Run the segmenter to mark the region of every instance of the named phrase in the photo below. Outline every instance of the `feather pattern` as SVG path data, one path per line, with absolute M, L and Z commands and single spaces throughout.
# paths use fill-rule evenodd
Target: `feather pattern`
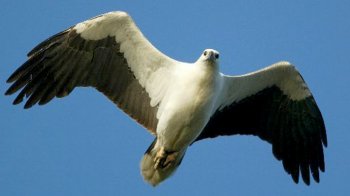
M 272 151 L 277 160 L 282 161 L 285 171 L 292 176 L 293 180 L 297 183 L 299 179 L 299 171 L 305 183 L 310 185 L 310 171 L 315 181 L 319 183 L 319 170 L 324 172 L 323 145 L 327 147 L 327 141 L 326 132 L 323 119 L 314 99 L 300 75 L 292 65 L 285 62 L 281 62 L 256 72 L 237 77 L 227 76 L 223 76 L 225 82 L 225 86 L 222 91 L 222 96 L 218 98 L 218 105 L 207 125 L 195 141 L 207 138 L 211 138 L 219 136 L 240 134 L 257 136 L 266 141 L 272 144 Z
M 155 134 L 158 120 L 157 116 L 158 106 L 161 102 L 164 94 L 162 90 L 166 89 L 167 82 L 157 83 L 147 81 L 153 81 L 157 78 L 171 78 L 169 70 L 175 61 L 164 55 L 151 45 L 134 24 L 130 17 L 123 12 L 111 12 L 78 24 L 49 38 L 41 43 L 28 53 L 29 59 L 8 78 L 7 82 L 12 84 L 5 94 L 10 95 L 20 91 L 13 103 L 18 104 L 28 97 L 24 107 L 29 108 L 38 103 L 42 105 L 47 103 L 55 97 L 64 97 L 68 95 L 77 87 L 85 87 L 92 86 L 104 94 L 130 116 Z M 149 54 L 143 54 L 146 47 Z M 106 30 L 106 26 L 114 26 Z M 156 91 L 152 91 L 155 87 Z

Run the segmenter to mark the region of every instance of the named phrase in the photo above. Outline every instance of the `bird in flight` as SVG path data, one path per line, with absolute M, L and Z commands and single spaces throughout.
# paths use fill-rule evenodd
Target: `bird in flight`
M 118 11 L 104 14 L 80 23 L 45 40 L 28 53 L 28 60 L 22 65 L 8 78 L 7 82 L 12 84 L 4 94 L 10 95 L 20 91 L 12 104 L 19 104 L 26 98 L 25 108 L 30 108 L 36 104 L 44 105 L 56 97 L 61 98 L 67 96 L 77 87 L 93 87 L 102 93 L 128 115 L 146 128 L 156 138 L 146 151 L 141 161 L 141 172 L 146 182 L 155 186 L 169 177 L 177 169 L 190 145 L 203 139 L 229 135 L 254 135 L 271 144 L 273 155 L 282 163 L 285 170 L 297 184 L 301 175 L 305 184 L 310 185 L 310 173 L 316 182 L 319 182 L 319 171 L 325 172 L 323 146 L 327 146 L 326 130 L 321 113 L 307 85 L 295 66 L 288 62 L 279 62 L 257 71 L 243 75 L 235 76 L 225 75 L 219 71 L 219 52 L 213 49 L 205 49 L 195 63 L 181 62 L 171 58 L 155 48 L 144 36 L 127 13 Z

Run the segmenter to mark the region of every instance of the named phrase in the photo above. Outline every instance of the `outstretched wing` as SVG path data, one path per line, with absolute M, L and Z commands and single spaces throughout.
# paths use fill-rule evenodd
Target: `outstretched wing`
M 287 62 L 280 62 L 259 71 L 241 76 L 224 76 L 224 85 L 221 97 L 218 102 L 218 108 L 201 134 L 196 141 L 206 138 L 216 137 L 222 135 L 229 135 L 240 134 L 255 135 L 272 144 L 273 153 L 277 159 L 282 161 L 285 171 L 292 176 L 293 180 L 297 183 L 299 178 L 299 170 L 303 179 L 306 184 L 310 185 L 310 169 L 312 175 L 316 182 L 319 182 L 319 170 L 324 171 L 325 170 L 323 149 L 322 142 L 325 147 L 327 142 L 325 127 L 321 114 L 311 93 L 298 71 L 292 65 Z
M 77 86 L 89 86 L 94 87 L 105 95 L 129 115 L 154 133 L 158 122 L 157 115 L 158 106 L 173 78 L 172 70 L 177 62 L 161 53 L 145 38 L 129 16 L 123 12 L 111 12 L 78 24 L 46 40 L 33 49 L 28 55 L 29 59 L 12 74 L 7 81 L 12 84 L 5 94 L 10 95 L 20 90 L 19 94 L 13 103 L 17 104 L 28 98 L 24 107 L 29 108 L 36 104 L 42 105 L 47 103 L 55 97 L 65 97 Z

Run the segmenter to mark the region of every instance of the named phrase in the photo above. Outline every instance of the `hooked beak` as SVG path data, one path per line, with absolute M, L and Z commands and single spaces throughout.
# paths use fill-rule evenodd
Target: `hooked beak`
M 209 50 L 208 55 L 207 59 L 211 61 L 215 61 L 216 60 L 215 55 L 213 51 L 210 51 Z

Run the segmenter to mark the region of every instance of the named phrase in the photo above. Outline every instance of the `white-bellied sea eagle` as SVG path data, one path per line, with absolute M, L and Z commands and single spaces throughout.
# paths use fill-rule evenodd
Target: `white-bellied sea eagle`
M 327 146 L 326 130 L 320 111 L 310 91 L 302 77 L 295 67 L 287 61 L 279 62 L 257 71 L 239 76 L 230 76 L 222 74 L 219 70 L 219 53 L 212 49 L 205 49 L 195 63 L 181 62 L 173 59 L 160 52 L 146 39 L 128 14 L 124 12 L 110 12 L 80 23 L 45 40 L 29 52 L 27 61 L 8 78 L 7 82 L 12 84 L 5 94 L 10 95 L 20 91 L 13 103 L 18 104 L 26 98 L 25 108 L 29 108 L 36 104 L 42 105 L 47 103 L 55 97 L 66 97 L 76 87 L 93 87 L 102 93 L 127 114 L 150 131 L 155 136 L 155 140 L 146 151 L 141 161 L 141 172 L 145 180 L 153 186 L 157 185 L 171 175 L 180 164 L 188 147 L 195 142 L 207 138 L 213 138 L 218 136 L 244 134 L 257 136 L 272 144 L 272 151 L 275 157 L 282 162 L 285 170 L 297 184 L 301 173 L 303 182 L 310 184 L 310 173 L 315 181 L 319 183 L 319 171 L 325 171 L 323 146 Z

